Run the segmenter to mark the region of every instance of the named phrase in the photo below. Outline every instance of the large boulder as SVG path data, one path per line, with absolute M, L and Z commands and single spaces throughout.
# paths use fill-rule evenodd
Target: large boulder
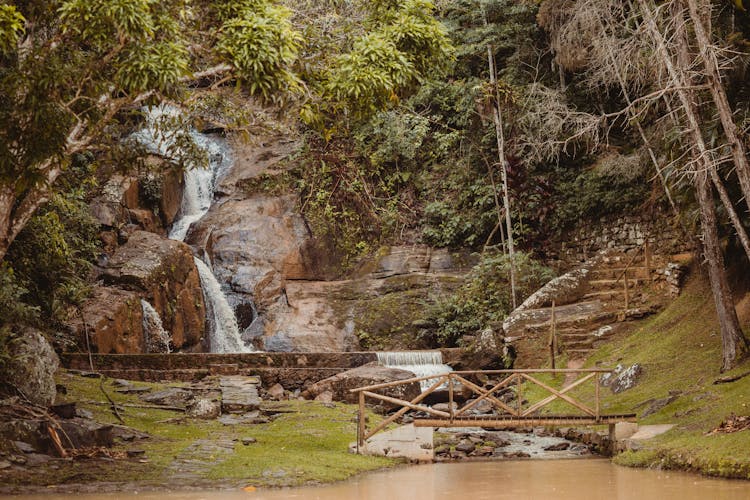
M 139 209 L 139 187 L 137 179 L 131 176 L 113 175 L 104 186 L 102 190 L 102 194 L 93 200 L 90 205 L 92 214 L 99 222 L 102 226 L 111 227 L 116 227 L 127 219 L 128 210 Z
M 286 280 L 312 278 L 305 263 L 304 251 L 311 235 L 302 217 L 296 210 L 296 196 L 290 195 L 281 197 L 259 196 L 238 200 L 232 199 L 214 207 L 198 222 L 189 235 L 189 242 L 205 248 L 211 259 L 217 279 L 221 282 L 229 283 L 232 291 L 241 297 L 252 298 L 258 308 L 264 309 L 276 302 L 283 294 Z
M 19 392 L 31 402 L 40 406 L 47 407 L 53 404 L 56 396 L 56 385 L 54 375 L 59 365 L 59 358 L 50 344 L 40 332 L 34 329 L 27 328 L 22 330 L 16 341 L 12 342 L 9 351 L 10 359 L 5 368 L 6 374 L 1 378 L 7 380 L 6 384 Z
M 350 392 L 351 389 L 367 386 L 405 380 L 416 377 L 412 372 L 395 368 L 390 368 L 372 363 L 343 372 L 313 384 L 301 394 L 307 399 L 313 399 L 325 392 L 330 392 L 334 401 L 353 403 L 358 403 L 358 394 Z M 421 393 L 419 382 L 411 382 L 406 384 L 394 386 L 376 391 L 377 393 L 396 398 L 410 401 Z M 387 408 L 393 405 L 385 404 Z
M 129 238 L 126 244 L 118 248 L 109 260 L 101 276 L 109 291 L 99 290 L 100 295 L 88 301 L 84 308 L 87 323 L 94 325 L 93 339 L 112 335 L 98 335 L 103 330 L 95 325 L 105 325 L 115 330 L 114 342 L 107 342 L 98 347 L 100 352 L 143 352 L 130 350 L 137 344 L 142 343 L 142 332 L 140 302 L 136 304 L 135 297 L 144 298 L 152 305 L 161 318 L 164 329 L 170 333 L 173 346 L 177 349 L 195 348 L 201 344 L 205 331 L 205 309 L 199 276 L 190 247 L 183 243 L 143 231 L 135 231 Z M 118 325 L 127 310 L 127 321 L 133 340 L 126 342 L 117 339 L 125 327 Z M 110 298 L 114 307 L 109 311 L 91 303 L 103 296 Z M 102 350 L 112 345 L 121 346 L 111 351 Z
M 75 317 L 74 326 L 81 337 L 81 345 L 86 346 L 85 334 L 88 334 L 90 344 L 93 350 L 100 353 L 113 353 L 120 354 L 145 352 L 146 348 L 143 330 L 143 315 L 141 303 L 141 296 L 137 292 L 118 289 L 113 287 L 97 286 L 93 290 L 91 295 L 81 308 L 81 314 Z

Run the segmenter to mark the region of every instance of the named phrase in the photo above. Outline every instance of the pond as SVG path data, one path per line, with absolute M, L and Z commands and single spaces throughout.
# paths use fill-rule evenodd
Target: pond
M 281 489 L 260 489 L 252 491 L 156 492 L 140 492 L 99 495 L 54 495 L 55 500 L 109 500 L 118 499 L 136 500 L 178 499 L 185 500 L 279 500 L 283 499 L 330 500 L 372 499 L 399 500 L 513 499 L 598 500 L 602 499 L 663 500 L 747 500 L 750 496 L 750 481 L 726 480 L 709 478 L 687 473 L 626 468 L 613 465 L 606 459 L 565 459 L 561 460 L 530 460 L 442 463 L 403 467 L 362 475 L 351 480 L 331 485 Z M 51 496 L 40 495 L 14 497 L 20 500 L 49 500 Z

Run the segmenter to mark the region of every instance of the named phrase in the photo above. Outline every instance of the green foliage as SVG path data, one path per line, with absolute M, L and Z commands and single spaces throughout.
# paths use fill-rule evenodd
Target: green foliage
M 96 0 L 92 1 L 68 0 L 60 8 L 60 17 L 64 33 L 70 35 L 76 43 L 85 45 L 99 56 L 112 60 L 114 79 L 121 88 L 130 93 L 136 93 L 154 89 L 164 92 L 172 92 L 180 77 L 188 71 L 188 53 L 180 34 L 180 25 L 163 11 L 180 0 L 163 3 L 146 0 Z
M 324 99 L 333 101 L 332 109 L 351 111 L 358 118 L 365 118 L 392 103 L 398 102 L 399 96 L 427 77 L 441 75 L 452 59 L 453 47 L 442 24 L 433 16 L 434 6 L 430 0 L 407 0 L 403 2 L 372 2 L 365 24 L 371 30 L 354 39 L 351 50 L 337 56 L 331 63 L 324 79 L 322 91 Z M 302 118 L 311 123 L 317 119 L 306 110 Z
M 10 247 L 6 260 L 13 268 L 18 285 L 27 291 L 24 297 L 25 302 L 38 309 L 42 318 L 54 324 L 65 320 L 68 307 L 81 301 L 88 291 L 88 278 L 92 263 L 98 252 L 98 222 L 91 217 L 88 206 L 81 198 L 80 192 L 66 195 L 56 194 L 46 206 L 35 215 Z
M 13 5 L 0 5 L 0 54 L 15 51 L 19 37 L 25 32 L 25 20 Z
M 245 1 L 222 10 L 222 16 L 231 16 L 223 24 L 217 50 L 228 58 L 236 68 L 239 76 L 248 83 L 250 93 L 269 99 L 274 92 L 281 90 L 296 91 L 300 88 L 300 80 L 289 68 L 296 59 L 301 40 L 299 33 L 295 31 L 290 21 L 291 12 L 286 8 L 259 1 Z
M 566 165 L 553 174 L 557 178 L 555 185 L 557 192 L 557 207 L 554 213 L 552 225 L 560 229 L 569 227 L 583 219 L 592 219 L 614 213 L 623 212 L 638 206 L 646 200 L 651 187 L 648 180 L 643 177 L 643 173 L 637 174 L 636 179 L 630 179 L 617 173 L 603 172 L 595 168 L 583 168 L 572 165 Z
M 396 93 L 408 84 L 417 75 L 414 67 L 406 55 L 398 49 L 394 41 L 382 33 L 375 32 L 367 35 L 356 41 L 352 51 L 341 55 L 334 64 L 334 68 L 326 84 L 326 91 L 334 100 L 346 103 L 357 112 L 363 114 L 370 113 L 398 99 Z
M 0 264 L 0 328 L 17 323 L 29 323 L 35 320 L 39 312 L 38 308 L 30 305 L 24 302 L 24 297 L 28 294 L 28 290 L 21 285 L 13 269 L 6 263 Z M 0 337 L 6 338 L 8 336 L 3 333 Z
M 479 263 L 470 273 L 465 284 L 451 295 L 440 300 L 427 314 L 427 319 L 436 325 L 436 330 L 432 332 L 433 340 L 437 345 L 446 346 L 456 345 L 464 335 L 471 335 L 502 321 L 512 309 L 512 299 L 510 293 L 510 260 L 508 256 L 496 251 L 492 251 L 483 255 Z M 553 271 L 532 258 L 527 254 L 515 253 L 517 299 L 522 300 L 535 291 L 542 285 L 554 277 Z

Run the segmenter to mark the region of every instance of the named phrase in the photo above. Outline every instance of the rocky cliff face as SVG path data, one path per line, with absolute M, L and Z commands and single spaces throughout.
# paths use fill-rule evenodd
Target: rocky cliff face
M 220 182 L 217 202 L 190 232 L 188 242 L 204 251 L 211 261 L 215 276 L 230 289 L 228 296 L 236 310 L 245 341 L 253 343 L 257 349 L 272 351 L 351 351 L 366 347 L 395 347 L 401 344 L 414 345 L 420 327 L 413 324 L 418 315 L 414 312 L 434 299 L 434 295 L 454 289 L 467 269 L 446 251 L 438 251 L 420 245 L 386 248 L 362 264 L 350 279 L 333 281 L 327 279 L 328 261 L 317 249 L 326 247 L 316 241 L 300 213 L 296 196 L 290 193 L 277 195 L 247 188 L 260 176 L 281 173 L 298 147 L 292 133 L 256 137 L 252 143 L 234 144 L 234 166 Z M 392 345 L 380 344 L 387 337 L 392 338 Z M 364 347 L 359 341 L 359 337 L 366 338 Z

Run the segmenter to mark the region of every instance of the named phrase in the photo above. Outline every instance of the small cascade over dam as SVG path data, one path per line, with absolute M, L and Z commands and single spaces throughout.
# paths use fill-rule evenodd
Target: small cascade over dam
M 141 304 L 143 315 L 143 323 L 144 339 L 146 347 L 146 352 L 151 353 L 170 353 L 171 349 L 170 344 L 171 338 L 168 332 L 164 329 L 161 318 L 158 313 L 150 303 L 142 299 Z
M 206 167 L 197 164 L 187 165 L 184 172 L 184 189 L 179 216 L 174 222 L 168 236 L 172 240 L 184 241 L 192 224 L 201 219 L 209 210 L 213 201 L 214 192 L 218 178 L 230 168 L 232 163 L 230 155 L 225 144 L 216 138 L 190 129 L 189 135 L 194 144 L 208 155 L 208 163 Z M 235 314 L 210 266 L 195 256 L 195 263 L 199 273 L 207 314 L 211 352 L 218 353 L 232 353 L 255 352 L 242 341 Z M 149 108 L 146 119 L 147 127 L 135 134 L 135 139 L 156 154 L 167 157 L 175 157 L 175 148 L 179 148 L 179 134 L 160 131 L 159 123 L 163 120 L 176 119 L 181 113 L 176 107 L 165 105 Z
M 442 353 L 439 351 L 394 351 L 390 352 L 377 352 L 377 358 L 379 363 L 387 367 L 402 369 L 414 373 L 416 377 L 422 377 L 434 375 L 442 375 L 452 371 L 451 367 L 443 363 Z M 433 379 L 429 379 L 419 382 L 423 391 L 430 387 L 436 381 Z

